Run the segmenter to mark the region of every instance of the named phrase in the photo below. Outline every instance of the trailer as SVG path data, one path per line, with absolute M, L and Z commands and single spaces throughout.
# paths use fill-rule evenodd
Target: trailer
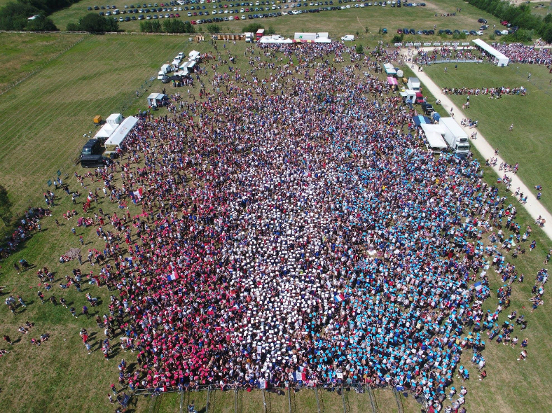
M 443 126 L 444 132 L 444 138 L 447 143 L 452 150 L 454 150 L 457 155 L 462 156 L 466 156 L 469 152 L 469 140 L 467 135 L 461 127 L 453 118 L 449 117 L 441 117 L 439 120 L 439 125 Z

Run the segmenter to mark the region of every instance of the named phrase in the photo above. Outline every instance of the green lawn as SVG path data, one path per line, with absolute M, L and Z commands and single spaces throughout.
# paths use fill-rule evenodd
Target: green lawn
M 542 202 L 548 210 L 552 212 L 552 169 L 550 163 L 552 152 L 550 133 L 552 129 L 552 119 L 548 111 L 552 104 L 552 87 L 549 83 L 552 77 L 547 68 L 543 66 L 515 64 L 502 68 L 489 64 L 483 64 L 475 67 L 471 64 L 459 64 L 457 70 L 449 70 L 444 74 L 443 65 L 435 65 L 423 68 L 440 87 L 454 88 L 463 87 L 477 88 L 490 87 L 526 87 L 528 92 L 526 96 L 514 95 L 507 95 L 499 99 L 490 99 L 488 95 L 470 96 L 470 108 L 465 115 L 479 121 L 478 128 L 492 146 L 498 148 L 503 159 L 510 164 L 520 163 L 519 176 L 531 188 L 539 184 L 544 187 Z M 449 96 L 457 106 L 461 106 L 466 100 L 466 96 L 458 95 Z M 513 122 L 514 130 L 510 132 L 509 127 Z M 532 74 L 529 82 L 528 73 Z
M 124 103 L 136 98 L 135 91 L 148 79 L 156 75 L 159 66 L 180 51 L 186 51 L 190 48 L 182 38 L 153 36 L 143 37 L 131 37 L 91 36 L 46 66 L 42 71 L 0 97 L 0 110 L 3 115 L 0 121 L 0 181 L 9 191 L 14 205 L 13 210 L 18 212 L 30 205 L 37 205 L 37 196 L 58 170 L 68 171 L 82 146 L 84 133 L 94 132 L 93 118 L 97 113 L 107 117 L 110 113 L 120 111 Z M 9 43 L 9 37 L 3 36 L 0 40 Z M 75 41 L 83 35 L 74 35 Z
M 16 33 L 0 33 L 0 45 L 2 45 L 2 51 L 0 58 L 0 92 L 4 91 L 18 81 L 20 81 L 39 70 L 51 60 L 55 58 L 79 41 L 83 39 L 84 35 L 43 34 L 39 35 L 28 33 L 14 34 Z

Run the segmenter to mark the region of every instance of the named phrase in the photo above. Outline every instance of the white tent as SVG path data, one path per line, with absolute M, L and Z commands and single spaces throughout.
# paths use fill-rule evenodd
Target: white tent
M 263 36 L 259 41 L 259 43 L 276 44 L 283 44 L 292 43 L 292 40 L 288 38 L 287 39 L 280 35 L 273 35 L 271 36 Z
M 121 144 L 138 121 L 138 118 L 131 116 L 123 121 L 109 139 L 105 143 L 106 152 L 111 152 L 115 151 L 117 147 Z
M 162 101 L 166 98 L 166 95 L 161 93 L 152 93 L 147 97 L 148 105 L 152 107 L 160 105 Z
M 441 125 L 429 124 L 421 124 L 420 126 L 425 134 L 428 144 L 429 148 L 436 150 L 441 150 L 447 148 L 447 144 L 444 139 L 443 136 L 445 132 Z
M 478 38 L 471 41 L 474 43 L 474 44 L 485 52 L 494 57 L 494 61 L 498 66 L 503 67 L 507 66 L 509 63 L 509 58 L 481 39 Z
M 109 138 L 113 133 L 118 126 L 119 125 L 113 125 L 109 123 L 105 123 L 102 127 L 96 134 L 93 139 L 98 139 L 105 140 Z
M 391 63 L 384 63 L 384 65 L 383 66 L 385 71 L 388 76 L 393 76 L 397 73 L 394 67 Z
M 123 120 L 123 116 L 119 113 L 113 113 L 115 114 L 111 114 L 106 120 L 106 123 L 113 125 L 115 127 L 120 124 L 121 124 Z
M 189 54 L 189 59 L 190 61 L 195 60 L 199 60 L 200 58 L 200 53 L 198 51 L 192 50 Z
M 102 127 L 96 134 L 93 138 L 98 139 L 105 140 L 109 138 L 121 123 L 123 120 L 123 116 L 119 113 L 113 113 L 106 119 L 106 123 Z

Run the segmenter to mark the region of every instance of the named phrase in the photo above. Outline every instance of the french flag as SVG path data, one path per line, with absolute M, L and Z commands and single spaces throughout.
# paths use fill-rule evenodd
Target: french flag
M 169 281 L 173 281 L 177 279 L 178 279 L 178 274 L 177 276 L 176 270 L 172 270 L 174 271 L 169 275 L 167 276 L 167 280 Z
M 345 299 L 345 295 L 342 293 L 335 295 L 334 297 L 337 302 L 341 302 Z

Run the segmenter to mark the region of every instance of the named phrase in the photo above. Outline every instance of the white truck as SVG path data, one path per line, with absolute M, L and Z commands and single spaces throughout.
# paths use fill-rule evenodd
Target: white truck
M 443 136 L 450 148 L 454 150 L 457 155 L 462 156 L 466 156 L 469 152 L 469 140 L 467 135 L 458 123 L 451 117 L 441 117 L 439 120 L 439 125 L 443 126 L 444 134 Z
M 171 65 L 167 64 L 163 64 L 165 65 L 162 65 L 160 70 L 158 73 L 158 79 L 161 79 L 166 75 L 172 71 Z
M 421 91 L 420 90 L 420 82 L 418 78 L 414 77 L 409 77 L 407 83 L 407 89 L 413 90 L 417 92 Z

